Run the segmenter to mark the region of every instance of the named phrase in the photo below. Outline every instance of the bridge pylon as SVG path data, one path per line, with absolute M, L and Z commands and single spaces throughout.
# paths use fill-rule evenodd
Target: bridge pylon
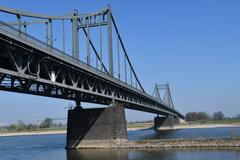
M 155 85 L 154 90 L 152 95 L 157 99 L 162 102 L 166 104 L 173 109 L 175 109 L 174 106 L 170 90 L 169 83 L 165 84 L 159 84 L 155 83 Z M 154 128 L 155 130 L 164 129 L 170 129 L 174 127 L 174 125 L 175 125 L 180 123 L 179 117 L 174 117 L 176 116 L 169 115 L 161 117 L 158 114 L 154 119 Z
M 171 93 L 170 90 L 169 83 L 165 84 L 159 84 L 155 83 L 155 85 L 154 90 L 152 95 L 160 101 L 167 104 L 169 106 L 173 108 L 174 110 L 174 106 Z

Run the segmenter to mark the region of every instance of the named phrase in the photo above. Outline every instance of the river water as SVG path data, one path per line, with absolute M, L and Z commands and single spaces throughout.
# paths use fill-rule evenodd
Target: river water
M 138 149 L 135 150 L 131 149 L 103 149 L 75 150 L 67 151 L 64 149 L 65 145 L 66 135 L 64 134 L 58 134 L 54 135 L 44 135 L 22 136 L 0 137 L 0 160 L 161 160 L 223 160 L 240 160 L 240 148 L 203 148 L 181 149 L 146 149 L 142 150 Z M 157 139 L 162 138 L 209 138 L 232 137 L 240 136 L 240 128 L 215 128 L 211 129 L 184 129 L 168 131 L 163 131 L 155 132 L 152 130 L 148 130 L 132 131 L 128 132 L 129 141 L 130 140 Z

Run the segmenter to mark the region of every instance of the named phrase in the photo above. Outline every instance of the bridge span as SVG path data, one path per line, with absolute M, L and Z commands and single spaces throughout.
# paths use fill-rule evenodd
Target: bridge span
M 129 58 L 113 16 L 111 11 L 111 7 L 109 6 L 99 11 L 88 14 L 79 14 L 76 9 L 71 13 L 64 16 L 52 16 L 29 13 L 4 7 L 0 7 L 0 12 L 1 16 L 0 23 L 0 89 L 6 91 L 51 97 L 76 101 L 76 108 L 68 112 L 68 125 L 67 148 L 76 148 L 84 140 L 88 144 L 89 140 L 105 140 L 126 139 L 126 130 L 124 108 L 153 113 L 167 117 L 184 118 L 184 116 L 173 107 L 170 91 L 168 84 L 164 98 L 160 98 L 159 93 L 161 86 L 156 85 L 154 92 L 154 96 L 147 94 L 144 90 Z M 87 102 L 112 106 L 105 109 L 81 109 L 81 102 Z M 155 118 L 156 125 L 163 122 L 159 117 Z M 95 132 L 106 132 L 104 136 Z M 71 49 L 67 49 L 70 43 Z M 61 38 L 61 42 L 57 41 Z

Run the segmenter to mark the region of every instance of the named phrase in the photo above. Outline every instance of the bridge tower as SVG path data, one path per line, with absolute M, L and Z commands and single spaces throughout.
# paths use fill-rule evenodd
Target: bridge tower
M 173 109 L 175 109 L 174 106 L 170 90 L 169 83 L 165 84 L 157 84 L 156 82 L 154 89 L 154 90 L 152 95 L 157 99 L 162 102 L 166 104 Z M 180 118 L 169 115 L 161 117 L 158 114 L 154 119 L 154 129 L 157 130 L 162 128 L 163 129 L 169 129 L 175 127 L 173 126 L 180 123 L 179 119 Z

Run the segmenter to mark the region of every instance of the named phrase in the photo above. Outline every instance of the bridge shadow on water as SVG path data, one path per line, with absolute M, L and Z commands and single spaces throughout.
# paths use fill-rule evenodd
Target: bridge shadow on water
M 194 160 L 201 160 L 205 159 L 218 160 L 224 160 L 228 159 L 235 160 L 239 160 L 240 156 L 240 152 L 239 148 L 194 148 L 172 149 L 163 149 L 158 148 L 160 149 L 88 149 L 70 150 L 66 152 L 66 159 L 69 160 L 124 160 Z
M 172 150 L 156 149 L 147 149 L 143 150 L 141 149 L 137 150 L 119 149 L 81 149 L 77 150 L 69 150 L 66 152 L 67 156 L 67 160 L 114 160 L 127 160 L 138 159 L 142 159 L 147 160 L 145 159 L 157 160 L 161 159 L 162 160 L 172 160 L 176 158 L 176 152 Z

